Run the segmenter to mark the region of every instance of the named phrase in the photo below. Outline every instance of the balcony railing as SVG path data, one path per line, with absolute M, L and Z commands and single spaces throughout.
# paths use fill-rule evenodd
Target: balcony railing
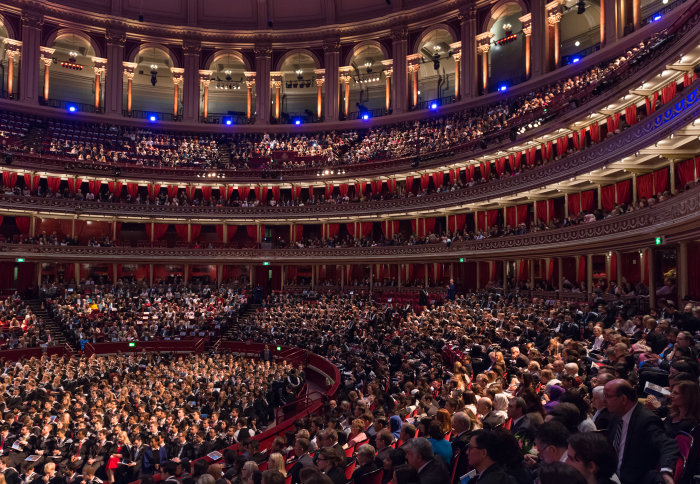
M 138 119 L 143 119 L 155 122 L 160 121 L 181 121 L 182 119 L 181 113 L 176 116 L 171 113 L 159 112 L 155 111 L 133 110 L 130 112 L 125 109 L 122 112 L 125 117 L 137 118 Z
M 103 111 L 100 109 L 96 109 L 94 104 L 55 99 L 44 100 L 44 98 L 40 96 L 39 101 L 40 105 L 48 106 L 53 108 L 62 109 L 71 112 L 100 113 Z

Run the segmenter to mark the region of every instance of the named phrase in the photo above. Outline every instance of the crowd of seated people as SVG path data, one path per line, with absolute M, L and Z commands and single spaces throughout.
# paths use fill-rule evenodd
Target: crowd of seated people
M 639 69 L 663 50 L 663 45 L 672 45 L 671 38 L 663 33 L 658 33 L 611 61 L 602 63 L 572 77 L 532 91 L 520 97 L 446 116 L 362 130 L 349 130 L 299 135 L 245 134 L 206 136 L 169 133 L 99 124 L 74 125 L 63 122 L 50 122 L 44 152 L 85 160 L 167 167 L 226 167 L 234 169 L 260 168 L 281 169 L 346 165 L 435 153 L 480 140 L 491 133 L 518 126 L 518 121 L 525 115 L 569 104 L 571 98 L 591 86 L 613 86 L 617 75 L 626 75 Z
M 88 343 L 165 339 L 176 340 L 198 337 L 210 337 L 223 334 L 223 330 L 236 320 L 242 307 L 248 302 L 245 292 L 229 288 L 213 289 L 208 287 L 186 286 L 180 283 L 170 284 L 162 283 L 149 287 L 145 284 L 120 280 L 116 285 L 108 287 L 84 284 L 74 290 L 58 285 L 52 287 L 42 287 L 42 292 L 47 298 L 47 311 L 58 320 L 71 341 L 81 349 Z
M 0 383 L 2 393 L 0 433 L 0 474 L 7 483 L 71 483 L 130 482 L 136 478 L 162 472 L 169 461 L 188 469 L 190 461 L 237 442 L 246 442 L 265 428 L 272 420 L 274 408 L 296 398 L 305 377 L 286 361 L 254 360 L 230 354 L 196 354 L 186 355 L 139 353 L 102 356 L 29 359 L 23 363 L 3 362 Z
M 83 385 L 71 395 L 53 400 L 57 406 L 76 398 L 68 415 L 49 404 L 35 414 L 41 425 L 24 418 L 12 419 L 12 434 L 36 444 L 53 439 L 64 442 L 62 428 L 50 419 L 56 413 L 56 422 L 78 422 L 71 437 L 93 449 L 81 459 L 74 446 L 67 452 L 57 477 L 53 466 L 37 466 L 9 449 L 2 462 L 35 479 L 47 474 L 60 482 L 92 481 L 92 476 L 122 482 L 139 476 L 146 483 L 156 471 L 167 482 L 210 484 L 220 479 L 233 483 L 282 482 L 288 474 L 292 483 L 364 483 L 381 471 L 383 482 L 455 482 L 473 469 L 488 482 L 555 483 L 551 476 L 566 473 L 578 483 L 609 482 L 615 473 L 622 484 L 638 482 L 647 472 L 668 483 L 683 470 L 678 465 L 684 437 L 700 423 L 699 353 L 700 309 L 689 304 L 680 312 L 665 302 L 660 309 L 642 311 L 639 305 L 607 304 L 600 298 L 592 304 L 542 300 L 498 293 L 452 294 L 444 304 L 426 307 L 382 305 L 366 294 L 301 295 L 270 294 L 261 309 L 239 321 L 235 331 L 238 339 L 302 347 L 330 359 L 340 369 L 341 383 L 338 397 L 326 403 L 323 414 L 301 418 L 292 431 L 277 436 L 269 449 L 260 450 L 257 443 L 245 442 L 225 452 L 222 464 L 199 460 L 192 468 L 182 463 L 180 449 L 213 441 L 206 451 L 235 441 L 218 441 L 212 414 L 222 421 L 238 418 L 245 404 L 202 410 L 222 400 L 215 390 L 233 364 L 224 357 L 170 358 L 157 356 L 116 356 L 68 362 L 69 368 L 54 372 L 54 365 L 66 365 L 66 361 L 45 362 L 42 366 L 10 366 L 5 377 L 11 395 L 53 386 Z M 220 365 L 204 377 L 193 377 L 208 365 Z M 102 410 L 107 418 L 88 419 L 84 414 Z M 619 430 L 627 420 L 621 436 L 631 443 L 620 447 Z M 688 472 L 697 473 L 696 462 L 688 461 Z M 115 469 L 109 469 L 110 457 L 117 457 Z M 116 392 L 106 376 L 124 390 Z M 128 457 L 117 455 L 129 448 Z
M 38 317 L 26 303 L 16 293 L 11 296 L 0 298 L 0 349 L 17 349 L 35 347 L 45 345 L 53 345 L 55 341 L 42 318 Z

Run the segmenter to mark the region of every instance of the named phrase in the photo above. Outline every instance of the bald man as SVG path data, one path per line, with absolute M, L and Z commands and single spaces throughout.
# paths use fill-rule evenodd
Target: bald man
M 673 473 L 677 460 L 680 456 L 676 442 L 665 434 L 662 422 L 656 415 L 637 402 L 636 391 L 627 380 L 615 379 L 604 385 L 605 406 L 613 416 L 606 434 L 618 455 L 618 465 L 617 474 L 622 484 L 636 484 L 642 482 L 648 482 L 651 475 L 659 473 L 666 484 L 673 484 Z

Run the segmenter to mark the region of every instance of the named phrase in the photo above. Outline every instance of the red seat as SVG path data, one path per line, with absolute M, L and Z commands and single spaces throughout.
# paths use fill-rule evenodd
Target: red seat
M 346 465 L 345 469 L 345 473 L 346 479 L 350 480 L 354 471 L 356 466 L 356 462 L 354 458 L 351 462 Z
M 349 446 L 344 450 L 344 452 L 345 456 L 349 458 L 353 456 L 354 454 L 355 446 L 353 445 Z
M 377 469 L 373 471 L 364 475 L 360 481 L 360 482 L 354 484 L 381 484 L 383 476 L 383 469 Z

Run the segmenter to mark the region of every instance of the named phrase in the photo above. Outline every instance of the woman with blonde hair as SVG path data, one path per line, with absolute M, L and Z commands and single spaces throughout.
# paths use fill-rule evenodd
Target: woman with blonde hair
M 287 473 L 285 466 L 284 457 L 279 452 L 273 452 L 268 458 L 268 470 L 275 470 L 281 473 L 286 479 Z
M 351 424 L 351 431 L 348 437 L 348 446 L 352 446 L 358 444 L 367 440 L 368 438 L 364 431 L 364 421 L 361 419 L 354 419 Z

